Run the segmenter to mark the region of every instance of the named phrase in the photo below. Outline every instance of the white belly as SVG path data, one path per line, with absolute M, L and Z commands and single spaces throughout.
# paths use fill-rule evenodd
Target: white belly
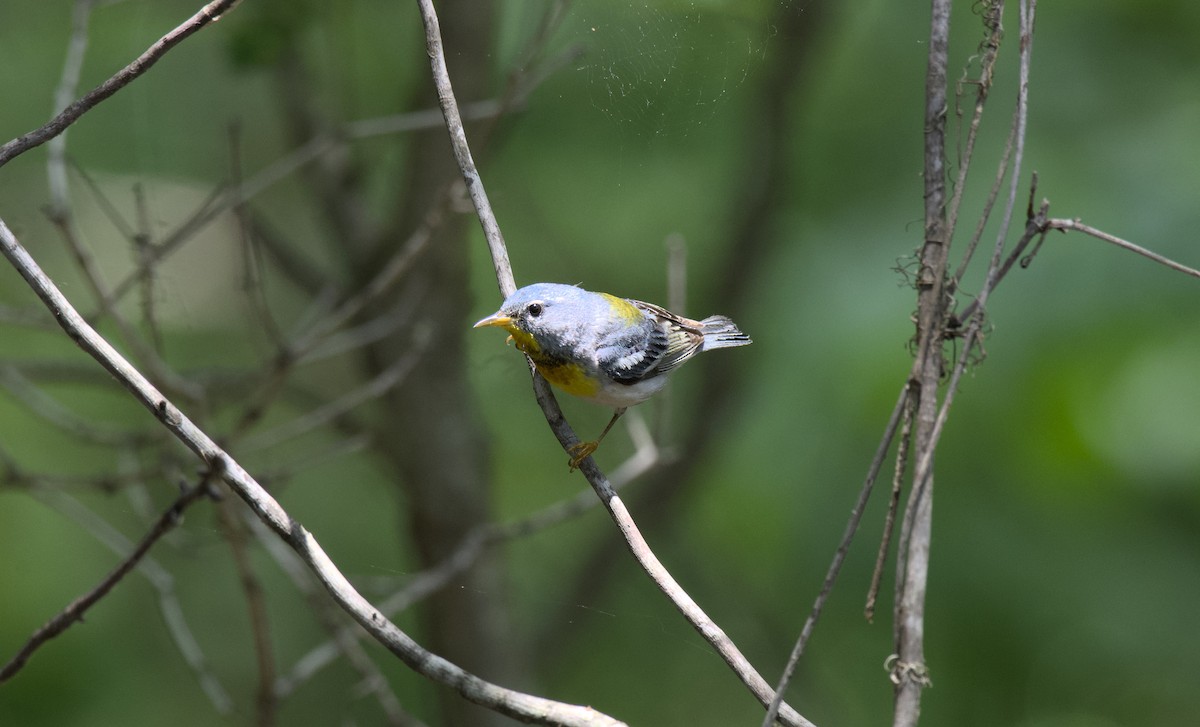
M 617 409 L 629 407 L 643 402 L 662 389 L 667 384 L 667 375 L 654 377 L 628 385 L 607 381 L 603 381 L 597 393 L 588 400 Z

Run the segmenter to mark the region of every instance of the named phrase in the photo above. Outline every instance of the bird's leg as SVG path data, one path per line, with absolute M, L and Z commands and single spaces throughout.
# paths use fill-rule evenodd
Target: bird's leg
M 569 467 L 572 472 L 579 467 L 583 460 L 592 455 L 598 448 L 601 442 L 624 412 L 627 408 L 620 408 L 615 410 L 614 414 L 597 439 L 592 441 L 582 441 L 570 447 L 568 451 L 571 456 L 569 463 Z

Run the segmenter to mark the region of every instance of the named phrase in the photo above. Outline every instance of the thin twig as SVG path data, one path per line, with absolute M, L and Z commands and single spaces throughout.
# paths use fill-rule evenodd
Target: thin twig
M 622 533 L 631 552 L 659 588 L 702 636 L 712 645 L 764 707 L 769 706 L 776 694 L 728 637 L 679 585 L 650 549 L 625 506 L 593 459 L 589 457 L 582 462 L 580 468 Z M 516 288 L 506 246 L 470 151 L 446 66 L 437 16 L 431 0 L 418 0 L 426 32 L 426 41 L 434 83 L 443 112 L 452 147 L 480 221 L 490 250 L 501 294 L 507 298 Z M 533 371 L 533 382 L 536 398 L 561 445 L 568 450 L 580 441 L 565 419 L 547 383 Z M 789 725 L 807 725 L 812 724 L 788 705 L 781 709 L 780 719 Z
M 622 723 L 590 708 L 558 702 L 500 687 L 476 676 L 426 650 L 377 611 L 347 580 L 310 533 L 285 511 L 252 476 L 188 418 L 87 323 L 24 248 L 0 218 L 0 250 L 48 308 L 70 338 L 114 376 L 133 397 L 154 414 L 161 424 L 212 468 L 218 469 L 227 483 L 268 526 L 300 555 L 340 606 L 381 643 L 414 670 L 432 680 L 455 689 L 467 699 L 515 718 L 546 724 L 579 725 L 617 725 Z
M 154 437 L 147 433 L 132 431 L 127 432 L 113 431 L 96 425 L 94 420 L 82 417 L 64 406 L 30 381 L 14 365 L 4 364 L 0 366 L 0 387 L 4 388 L 31 413 L 79 440 L 104 446 L 137 447 L 154 441 Z
M 6 305 L 0 303 L 0 323 L 29 328 L 34 330 L 55 332 L 59 330 L 45 313 L 44 309 L 24 308 L 18 308 Z
M 88 43 L 88 26 L 91 12 L 96 0 L 76 0 L 72 14 L 72 28 L 59 84 L 55 92 L 53 114 L 59 114 L 69 105 L 76 92 Z M 64 214 L 69 204 L 70 195 L 66 159 L 66 130 L 49 141 L 47 152 L 47 176 L 51 199 L 52 216 Z
M 994 289 L 1007 275 L 1014 265 L 1020 261 L 1022 267 L 1028 266 L 1028 258 L 1022 258 L 1029 245 L 1035 238 L 1041 239 L 1047 232 L 1046 226 L 1049 220 L 1048 214 L 1049 204 L 1044 201 L 1037 212 L 1030 215 L 1027 219 L 1025 231 L 998 269 L 988 289 Z M 962 322 L 970 320 L 979 309 L 980 299 L 977 295 L 955 316 L 952 322 L 953 326 L 961 326 Z M 1036 189 L 1037 174 L 1034 174 L 1031 196 Z M 1035 253 L 1031 252 L 1030 257 Z
M 119 301 L 156 265 L 173 254 L 224 213 L 247 202 L 317 159 L 345 140 L 356 140 L 435 127 L 442 121 L 440 110 L 430 109 L 397 115 L 350 122 L 342 129 L 343 136 L 318 135 L 273 162 L 239 184 L 216 190 L 196 211 L 165 237 L 160 244 L 148 248 L 144 257 L 139 258 L 138 267 L 113 287 L 112 297 Z M 472 119 L 489 117 L 499 112 L 501 107 L 498 101 L 482 101 L 467 105 L 464 116 Z
M 776 694 L 769 707 L 762 723 L 762 727 L 770 727 L 774 722 L 784 695 L 826 601 L 831 593 L 847 555 L 851 543 L 860 524 L 876 480 L 908 404 L 910 389 L 906 384 L 902 389 L 871 463 L 867 474 L 841 540 L 830 565 L 820 591 L 804 624 L 775 690 Z
M 981 45 L 980 77 L 975 83 L 977 88 L 973 114 L 968 130 L 965 150 L 960 155 L 958 174 L 947 214 L 947 230 L 953 237 L 962 200 L 985 105 L 991 89 L 994 76 L 994 70 L 1003 33 L 1002 18 L 1004 0 L 992 0 L 983 4 L 984 23 L 987 34 Z M 971 259 L 974 248 L 972 243 L 964 253 L 959 274 Z
M 516 285 L 504 240 L 467 142 L 461 114 L 452 87 L 443 50 L 439 22 L 431 0 L 418 0 L 426 35 L 426 44 L 432 68 L 432 75 L 440 106 L 451 141 L 452 148 L 478 216 L 490 251 L 502 297 L 506 298 L 516 290 Z
M 331 643 L 336 652 L 344 656 L 352 668 L 358 672 L 366 689 L 374 695 L 389 723 L 397 727 L 424 727 L 423 723 L 406 713 L 384 677 L 380 668 L 368 655 L 357 639 L 364 632 L 358 628 L 347 628 L 342 624 L 345 620 L 324 595 L 311 573 L 292 550 L 270 533 L 260 521 L 246 514 L 245 522 L 255 533 L 267 552 L 305 598 L 321 624 L 332 636 Z M 275 682 L 272 689 L 276 699 L 283 700 L 301 683 L 290 676 L 280 675 Z
M 1005 242 L 1007 238 L 1012 218 L 1015 213 L 1025 146 L 1028 114 L 1028 101 L 1033 35 L 1033 21 L 1037 0 L 1020 0 L 1018 4 L 1020 20 L 1020 56 L 1018 92 L 1014 117 L 1014 147 L 1012 171 L 1010 177 L 1009 194 L 995 244 L 980 302 L 981 309 L 985 306 L 988 294 L 994 289 Z
M 988 297 L 1002 276 L 1002 256 L 1009 225 L 1016 206 L 1016 197 L 1024 148 L 1028 103 L 1028 89 L 1036 0 L 1020 0 L 1020 79 L 1012 133 L 1013 155 L 1009 194 L 983 288 L 977 298 L 961 353 L 954 367 L 951 379 L 939 408 L 934 397 L 926 400 L 926 379 L 922 380 L 921 410 L 917 420 L 917 459 L 914 467 L 913 487 L 903 529 L 908 540 L 907 555 L 898 579 L 901 590 L 897 615 L 897 654 L 889 662 L 891 677 L 896 686 L 896 726 L 915 726 L 920 713 L 920 692 L 931 683 L 923 658 L 924 594 L 927 578 L 931 508 L 933 457 L 962 376 L 974 353 L 983 323 L 983 315 Z M 1022 242 L 1032 238 L 1028 234 Z
M 936 419 L 929 435 L 929 446 L 919 455 L 914 471 L 914 490 L 921 488 L 930 476 L 932 456 L 938 442 L 961 378 L 972 356 L 982 329 L 984 313 L 989 296 L 1000 280 L 1002 267 L 1001 261 L 1008 225 L 1016 206 L 1017 183 L 1024 149 L 1026 122 L 1028 111 L 1028 92 L 1036 0 L 1020 0 L 1020 65 L 1012 181 L 1003 219 L 983 287 L 974 301 L 974 313 L 971 317 L 961 353 L 957 361 Z M 1015 258 L 1034 235 L 1029 233 L 1029 227 L 1037 228 L 1036 224 L 1027 226 L 1027 231 L 1009 259 Z
M 191 35 L 217 20 L 225 13 L 237 5 L 240 0 L 214 0 L 203 7 L 189 19 L 159 39 L 136 59 L 107 80 L 79 99 L 70 104 L 46 124 L 0 146 L 0 167 L 26 151 L 43 144 L 61 133 L 90 110 L 144 73 L 174 47 Z
M 278 702 L 273 688 L 276 674 L 276 662 L 271 643 L 269 622 L 262 585 L 249 559 L 248 541 L 243 523 L 238 518 L 232 501 L 224 500 L 218 504 L 218 514 L 224 537 L 230 548 L 247 607 L 257 667 L 256 710 L 256 724 L 260 727 L 269 727 L 275 723 Z
M 19 651 L 0 670 L 0 684 L 9 679 L 19 671 L 38 648 L 51 639 L 59 635 L 76 622 L 82 620 L 85 613 L 129 573 L 156 542 L 168 531 L 178 525 L 184 511 L 198 499 L 208 493 L 210 473 L 204 476 L 199 483 L 183 493 L 162 515 L 133 551 L 121 563 L 90 591 L 72 602 L 58 614 L 36 631 Z
M 159 609 L 170 636 L 185 662 L 194 673 L 203 691 L 219 715 L 230 715 L 233 710 L 233 700 L 211 669 L 203 650 L 188 624 L 176 590 L 174 576 L 151 555 L 146 555 L 139 562 L 136 570 L 157 591 Z M 5 475 L 29 485 L 31 495 L 56 511 L 72 520 L 108 549 L 123 559 L 128 557 L 136 546 L 104 519 L 86 507 L 78 500 L 62 491 L 61 484 L 49 478 L 11 471 Z M 135 477 L 162 479 L 162 473 L 134 473 Z M 11 468 L 12 464 L 0 449 L 0 459 Z
M 310 326 L 308 330 L 290 345 L 287 354 L 292 357 L 300 357 L 328 338 L 335 331 L 341 329 L 371 305 L 393 289 L 427 247 L 435 231 L 441 226 L 446 210 L 453 197 L 453 190 L 444 190 L 438 201 L 430 208 L 421 224 L 382 266 L 379 271 L 353 296 L 341 302 L 336 309 Z
M 144 185 L 139 182 L 133 185 L 133 191 L 137 230 L 131 239 L 132 245 L 141 273 L 138 277 L 142 320 L 155 351 L 161 352 L 163 348 L 163 341 L 156 311 L 156 297 L 155 293 L 156 269 L 152 266 L 143 265 L 143 261 L 154 254 L 156 248 L 152 231 L 150 206 L 146 196 Z
M 240 202 L 233 206 L 232 212 L 237 224 L 237 238 L 242 252 L 243 280 L 242 286 L 251 313 L 259 328 L 271 344 L 277 347 L 282 343 L 283 339 L 279 323 L 274 314 L 267 293 L 267 275 L 265 270 L 263 252 L 253 231 L 254 225 L 248 203 Z M 229 127 L 230 171 L 235 187 L 240 187 L 244 180 L 241 135 L 241 124 L 231 123 Z
M 149 372 L 151 376 L 169 390 L 194 402 L 202 400 L 205 393 L 201 387 L 176 373 L 159 355 L 157 350 L 146 344 L 133 326 L 112 302 L 112 297 L 94 258 L 81 239 L 71 216 L 68 201 L 63 201 L 61 207 L 50 209 L 51 221 L 61 233 L 95 298 L 101 307 L 97 314 L 107 316 L 116 325 L 122 341 L 129 347 L 138 363 Z
M 326 336 L 323 342 L 313 346 L 304 356 L 301 363 L 308 364 L 343 356 L 351 352 L 359 350 L 388 337 L 410 323 L 417 304 L 423 297 L 427 289 L 427 282 L 423 280 L 414 280 L 399 291 L 396 301 L 389 309 L 374 317 Z
M 387 391 L 399 385 L 414 367 L 427 348 L 430 336 L 426 330 L 420 328 L 414 337 L 413 346 L 400 358 L 366 383 L 307 413 L 269 430 L 247 437 L 241 444 L 242 451 L 251 451 L 275 446 L 326 424 L 365 403 L 379 398 Z
M 1056 218 L 1045 221 L 1043 228 L 1047 230 L 1074 231 L 1080 232 L 1146 257 L 1169 268 L 1193 277 L 1200 278 L 1200 270 L 1183 265 L 1152 251 L 1083 223 L 1078 219 L 1060 219 Z
M 873 622 L 875 607 L 882 580 L 884 567 L 893 536 L 896 515 L 898 511 L 907 465 L 914 411 L 910 395 L 906 404 L 901 429 L 899 434 L 892 481 L 892 488 L 876 558 L 875 564 L 867 594 L 864 616 L 868 622 Z
M 332 310 L 324 312 L 306 326 L 303 332 L 278 351 L 267 378 L 259 384 L 256 392 L 250 396 L 251 404 L 245 407 L 242 415 L 231 429 L 231 436 L 239 437 L 260 420 L 282 389 L 294 367 L 311 352 L 394 287 L 428 246 L 434 230 L 441 224 L 448 197 L 444 195 L 428 212 L 420 227 L 395 252 L 383 265 L 379 272 L 354 295 L 345 299 Z M 318 297 L 317 305 L 324 311 L 324 301 Z
M 455 577 L 471 568 L 487 549 L 517 538 L 529 536 L 595 509 L 601 503 L 590 490 L 583 490 L 576 496 L 559 501 L 530 514 L 506 523 L 493 523 L 474 530 L 464 537 L 457 547 L 439 563 L 416 574 L 399 590 L 378 603 L 379 610 L 391 618 L 444 587 Z M 613 472 L 612 481 L 614 489 L 619 490 L 665 460 L 653 440 L 644 420 L 633 411 L 629 415 L 628 427 L 637 448 L 635 452 Z M 336 658 L 342 636 L 357 637 L 359 631 L 346 629 L 333 640 L 314 647 L 297 661 L 288 677 L 282 679 L 279 688 L 289 692 Z

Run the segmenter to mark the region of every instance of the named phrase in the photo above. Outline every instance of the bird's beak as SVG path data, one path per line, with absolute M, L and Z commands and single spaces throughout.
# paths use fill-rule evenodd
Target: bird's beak
M 484 318 L 474 324 L 473 328 L 488 327 L 501 327 L 507 329 L 511 329 L 513 320 L 510 316 L 504 315 L 500 312 L 499 312 Z

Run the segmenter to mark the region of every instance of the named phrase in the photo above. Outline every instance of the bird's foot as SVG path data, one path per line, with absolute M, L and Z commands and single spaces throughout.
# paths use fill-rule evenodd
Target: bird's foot
M 583 460 L 591 456 L 597 449 L 599 445 L 599 441 L 583 441 L 571 446 L 567 451 L 571 456 L 569 463 L 570 472 L 578 469 Z

